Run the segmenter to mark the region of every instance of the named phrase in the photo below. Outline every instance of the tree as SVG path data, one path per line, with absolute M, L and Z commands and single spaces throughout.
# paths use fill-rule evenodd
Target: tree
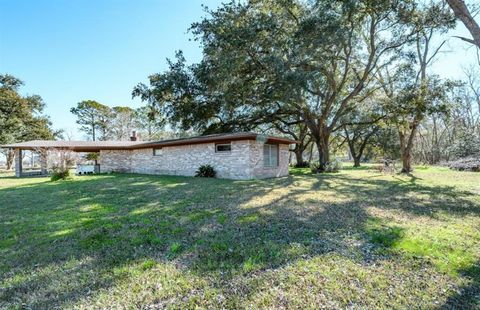
M 78 103 L 76 107 L 71 108 L 70 112 L 77 116 L 77 124 L 81 125 L 80 129 L 90 136 L 93 141 L 97 140 L 99 138 L 99 140 L 107 140 L 109 133 L 109 121 L 111 118 L 111 109 L 107 106 L 93 100 L 86 100 Z M 100 137 L 97 136 L 100 132 Z
M 98 152 L 91 152 L 93 153 L 88 153 L 85 158 L 90 161 L 94 161 L 95 165 L 99 164 L 98 163 L 98 161 L 100 157 L 100 153 Z
M 295 167 L 307 167 L 309 163 L 305 161 L 303 155 L 306 150 L 312 141 L 306 124 L 297 119 L 297 121 L 290 119 L 280 118 L 272 122 L 272 126 L 276 131 L 286 135 L 293 139 L 297 141 L 292 151 L 295 155 Z
M 406 52 L 403 56 L 405 56 L 404 63 L 394 62 L 395 69 L 393 75 L 387 66 L 376 73 L 385 95 L 388 99 L 387 108 L 390 112 L 391 117 L 390 121 L 396 125 L 400 142 L 400 150 L 402 162 L 402 172 L 410 173 L 412 169 L 412 152 L 419 126 L 426 116 L 445 112 L 445 106 L 440 103 L 445 95 L 446 85 L 436 77 L 429 77 L 426 70 L 434 61 L 446 40 L 435 46 L 433 42 L 436 35 L 445 33 L 454 26 L 454 19 L 452 15 L 444 5 L 431 2 L 416 9 L 410 20 L 414 30 L 414 38 L 412 50 Z
M 109 126 L 110 130 L 111 137 L 116 140 L 128 140 L 136 124 L 136 117 L 135 110 L 129 107 L 120 106 L 116 106 L 111 109 L 111 113 L 112 115 Z
M 400 154 L 399 152 L 400 148 L 399 144 L 398 133 L 395 127 L 390 125 L 391 124 L 386 123 L 385 126 L 380 126 L 379 130 L 375 133 L 371 141 L 371 143 L 377 154 L 383 158 L 394 160 L 400 158 Z
M 192 31 L 202 44 L 204 56 L 199 64 L 186 66 L 183 55 L 179 54 L 176 62 L 169 62 L 169 71 L 151 76 L 148 93 L 152 94 L 169 121 L 184 128 L 199 126 L 209 128 L 242 127 L 246 124 L 257 124 L 273 120 L 272 116 L 298 119 L 306 125 L 319 153 L 320 169 L 322 171 L 329 160 L 329 147 L 331 134 L 341 128 L 340 119 L 345 116 L 370 93 L 369 84 L 377 68 L 388 62 L 410 38 L 410 33 L 405 30 L 404 20 L 410 10 L 411 4 L 407 1 L 325 1 L 308 2 L 263 0 L 244 3 L 233 2 L 225 5 L 200 22 L 192 25 Z
M 251 48 L 247 52 L 265 71 L 264 76 L 268 76 L 271 67 L 277 69 L 270 84 L 278 87 L 274 90 L 278 92 L 282 88 L 289 92 L 284 94 L 282 110 L 297 111 L 305 122 L 318 149 L 321 172 L 329 161 L 330 152 L 329 147 L 331 134 L 341 128 L 340 119 L 348 115 L 354 106 L 362 102 L 362 97 L 370 95 L 368 86 L 377 66 L 381 66 L 391 58 L 399 48 L 408 41 L 409 35 L 402 22 L 404 7 L 393 1 L 380 1 L 376 3 L 365 1 L 352 2 L 318 1 L 311 7 L 283 6 L 278 23 L 262 35 L 268 43 L 265 47 L 260 39 L 253 40 L 254 44 L 245 41 L 235 45 L 233 50 Z M 277 32 L 287 32 L 286 38 L 276 44 L 273 48 L 269 48 L 268 44 Z M 289 28 L 283 27 L 286 19 L 293 33 L 288 33 Z M 254 21 L 246 32 L 260 23 Z M 259 19 L 266 19 L 259 13 Z M 258 54 L 257 50 L 268 52 Z M 226 44 L 221 44 L 223 52 Z M 285 88 L 285 84 L 292 85 Z
M 395 119 L 398 131 L 400 143 L 400 150 L 402 161 L 402 173 L 410 173 L 412 170 L 412 151 L 414 146 L 415 138 L 421 122 L 429 115 L 446 115 L 449 111 L 449 103 L 446 96 L 448 90 L 456 86 L 455 83 L 442 81 L 436 77 L 432 77 L 423 81 L 422 85 L 411 84 L 404 87 L 395 98 L 395 106 L 391 108 L 392 115 Z
M 56 131 L 52 129 L 50 120 L 47 116 L 42 114 L 45 106 L 45 104 L 40 96 L 36 95 L 26 96 L 22 96 L 19 92 L 20 87 L 24 85 L 22 81 L 10 74 L 0 75 L 0 144 L 12 143 L 38 139 L 54 139 L 60 135 L 62 131 Z M 7 169 L 11 169 L 14 160 L 14 156 L 13 152 L 9 150 L 1 151 L 6 154 L 7 160 Z
M 475 155 L 476 156 L 480 156 L 480 136 L 477 135 L 471 132 L 465 131 L 460 132 L 458 137 L 455 141 L 450 150 L 456 158 L 464 158 Z
M 463 23 L 468 30 L 472 36 L 472 39 L 463 37 L 458 37 L 461 39 L 477 46 L 477 48 L 480 48 L 480 26 L 475 20 L 466 4 L 464 0 L 447 0 L 447 2 L 457 18 Z
M 165 119 L 161 117 L 161 115 L 154 105 L 149 104 L 135 110 L 135 126 L 140 130 L 140 134 L 148 140 L 158 139 L 161 132 L 165 126 Z
M 366 148 L 384 124 L 380 122 L 385 116 L 381 106 L 377 101 L 380 98 L 372 98 L 367 104 L 359 106 L 351 113 L 348 116 L 341 120 L 342 125 L 342 129 L 339 133 L 347 144 L 351 155 L 354 161 L 354 167 L 360 167 L 360 163 Z

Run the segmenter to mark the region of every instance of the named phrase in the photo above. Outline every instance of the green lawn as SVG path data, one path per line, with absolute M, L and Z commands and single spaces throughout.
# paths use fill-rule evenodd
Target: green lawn
M 320 304 L 327 308 L 480 308 L 480 173 L 455 172 L 442 168 L 419 167 L 412 176 L 384 175 L 370 169 L 348 169 L 336 174 L 312 175 L 306 170 L 294 170 L 290 177 L 266 180 L 246 181 L 118 174 L 77 177 L 70 181 L 52 182 L 45 178 L 16 179 L 10 174 L 0 175 L 0 308 L 152 308 L 317 308 Z

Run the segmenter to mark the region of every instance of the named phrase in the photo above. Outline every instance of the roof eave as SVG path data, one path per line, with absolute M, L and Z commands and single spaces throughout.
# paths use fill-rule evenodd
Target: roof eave
M 204 138 L 200 137 L 188 139 L 178 139 L 167 141 L 148 142 L 129 145 L 117 146 L 99 146 L 95 145 L 89 146 L 59 146 L 21 145 L 23 143 L 5 145 L 1 145 L 0 148 L 16 148 L 26 150 L 32 150 L 46 148 L 64 149 L 79 152 L 97 152 L 101 150 L 129 150 L 150 148 L 159 147 L 175 146 L 210 143 L 218 143 L 245 140 L 259 140 L 264 141 L 267 143 L 290 144 L 298 144 L 299 141 L 283 138 L 271 136 L 265 136 L 253 133 L 248 133 L 240 135 L 209 137 Z

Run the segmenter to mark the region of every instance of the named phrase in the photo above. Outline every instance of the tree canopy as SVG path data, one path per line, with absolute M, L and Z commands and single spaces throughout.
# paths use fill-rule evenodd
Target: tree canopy
M 77 116 L 77 124 L 81 125 L 80 130 L 84 131 L 93 141 L 98 140 L 106 140 L 108 137 L 108 122 L 111 116 L 111 109 L 107 106 L 93 100 L 85 100 L 78 103 L 76 107 L 71 108 L 70 112 Z
M 61 131 L 56 131 L 52 129 L 52 125 L 49 117 L 43 114 L 45 104 L 40 96 L 36 95 L 23 96 L 20 92 L 20 88 L 25 84 L 20 79 L 8 74 L 0 75 L 0 144 L 12 143 L 40 139 L 53 139 L 61 134 Z M 7 152 L 7 168 L 11 167 L 13 160 L 13 153 Z
M 24 96 L 19 93 L 20 88 L 24 85 L 22 81 L 10 74 L 0 75 L 0 144 L 37 139 L 53 139 L 58 132 L 54 131 L 51 127 L 51 123 L 49 117 L 42 114 L 45 106 L 45 104 L 40 96 L 36 95 Z

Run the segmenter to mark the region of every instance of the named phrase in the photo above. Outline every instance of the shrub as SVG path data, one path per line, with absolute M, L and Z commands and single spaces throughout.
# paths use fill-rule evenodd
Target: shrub
M 476 157 L 473 157 L 463 158 L 449 163 L 448 165 L 450 169 L 452 169 L 462 171 L 467 171 L 480 172 L 480 156 Z
M 313 174 L 314 173 L 323 172 L 332 173 L 338 172 L 341 169 L 342 165 L 341 161 L 337 159 L 335 159 L 329 162 L 325 165 L 325 169 L 322 171 L 320 169 L 320 164 L 317 162 L 310 164 L 310 168 Z
M 319 171 L 320 166 L 318 162 L 314 162 L 310 164 L 310 168 L 312 173 L 318 173 Z
M 342 165 L 341 161 L 335 158 L 336 159 L 334 159 L 326 164 L 325 168 L 325 172 L 334 173 L 339 172 L 340 168 L 341 170 Z
M 461 132 L 457 140 L 454 144 L 449 147 L 450 152 L 457 158 L 480 157 L 480 142 L 480 138 L 473 132 Z
M 212 178 L 216 176 L 216 172 L 212 166 L 207 164 L 208 165 L 201 165 L 197 170 L 195 174 L 195 177 L 210 177 Z
M 72 151 L 68 150 L 49 150 L 48 153 L 48 167 L 49 171 L 52 171 L 51 180 L 54 181 L 60 180 L 64 180 L 70 177 L 70 172 L 69 167 L 75 164 L 77 156 L 77 154 Z
M 65 180 L 69 178 L 70 178 L 70 171 L 68 168 L 62 169 L 58 167 L 54 167 L 52 171 L 51 180 L 52 181 Z
M 296 168 L 306 168 L 310 166 L 310 163 L 308 162 L 300 162 L 302 163 L 297 163 L 293 166 Z

